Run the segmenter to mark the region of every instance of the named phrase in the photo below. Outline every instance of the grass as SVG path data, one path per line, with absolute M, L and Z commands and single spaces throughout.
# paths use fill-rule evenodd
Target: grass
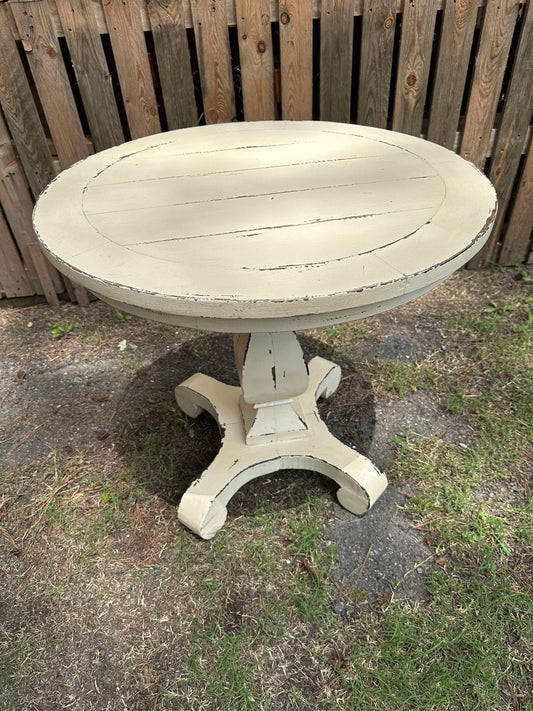
M 412 393 L 428 388 L 440 378 L 441 374 L 426 363 L 414 361 L 377 361 L 367 364 L 367 372 L 375 387 L 394 392 L 401 398 Z
M 155 402 L 127 421 L 122 432 L 97 462 L 89 452 L 52 453 L 37 470 L 21 473 L 17 491 L 10 492 L 7 472 L 0 479 L 7 497 L 0 500 L 0 533 L 8 533 L 24 555 L 12 556 L 13 543 L 6 539 L 12 583 L 5 589 L 9 607 L 0 622 L 0 708 L 127 708 L 133 711 L 210 711 L 334 709 L 405 711 L 532 711 L 533 614 L 531 581 L 533 538 L 531 489 L 526 473 L 531 454 L 531 306 L 524 283 L 518 292 L 500 295 L 482 311 L 456 314 L 445 323 L 447 350 L 434 357 L 400 361 L 368 361 L 361 366 L 378 395 L 394 403 L 422 390 L 440 404 L 444 414 L 471 434 L 455 438 L 453 430 L 428 438 L 406 434 L 399 438 L 389 475 L 394 485 L 406 491 L 404 513 L 432 552 L 432 564 L 425 574 L 427 599 L 397 600 L 393 586 L 374 601 L 354 584 L 343 588 L 336 580 L 337 548 L 326 541 L 333 506 L 320 478 L 302 474 L 257 481 L 233 498 L 226 527 L 211 541 L 200 541 L 177 523 L 175 505 L 183 491 L 217 451 L 217 429 L 208 418 L 188 419 L 170 401 Z M 369 325 L 356 339 L 351 326 L 333 327 L 324 334 L 324 345 L 341 355 L 372 331 Z M 208 356 L 210 341 L 196 334 L 193 348 Z
M 350 658 L 350 670 L 343 677 L 353 699 L 360 699 L 358 709 L 388 708 L 393 709 L 477 709 L 482 710 L 507 708 L 510 696 L 520 687 L 524 699 L 527 686 L 528 664 L 516 653 L 533 630 L 527 619 L 530 602 L 507 578 L 500 577 L 496 567 L 490 566 L 476 571 L 466 579 L 441 572 L 433 575 L 428 582 L 432 602 L 425 606 L 394 606 L 388 614 L 377 620 L 372 635 L 359 644 Z M 379 654 L 375 643 L 379 639 Z

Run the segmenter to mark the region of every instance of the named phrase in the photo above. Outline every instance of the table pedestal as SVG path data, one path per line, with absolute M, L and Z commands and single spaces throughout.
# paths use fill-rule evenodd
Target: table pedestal
M 306 469 L 326 474 L 340 485 L 337 498 L 344 507 L 355 514 L 362 515 L 372 506 L 387 487 L 387 479 L 369 459 L 337 440 L 329 431 L 319 415 L 316 403 L 318 398 L 332 395 L 340 383 L 341 367 L 320 357 L 313 358 L 307 367 L 294 332 L 239 334 L 234 337 L 235 354 L 241 387 L 229 386 L 202 374 L 196 374 L 178 386 L 175 392 L 178 405 L 189 416 L 196 417 L 204 410 L 210 413 L 218 422 L 222 437 L 221 449 L 212 463 L 197 480 L 193 482 L 182 498 L 178 510 L 178 517 L 183 524 L 205 539 L 212 538 L 225 522 L 228 502 L 238 489 L 254 478 L 284 469 Z

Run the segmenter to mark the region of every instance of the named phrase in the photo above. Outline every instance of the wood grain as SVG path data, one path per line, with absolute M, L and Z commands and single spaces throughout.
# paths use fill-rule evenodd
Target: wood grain
M 71 57 L 82 101 L 89 125 L 94 146 L 97 151 L 116 145 L 124 141 L 124 137 L 115 99 L 111 76 L 104 53 L 98 25 L 91 4 L 83 0 L 54 0 Z
M 500 264 L 507 265 L 520 264 L 528 255 L 533 227 L 533 142 L 531 140 L 526 160 L 520 179 L 518 193 L 512 209 L 499 261 Z
M 458 0 L 445 3 L 441 35 L 433 91 L 427 136 L 428 140 L 438 143 L 450 149 L 454 148 L 464 90 L 465 86 L 478 10 L 478 0 Z
M 168 128 L 177 129 L 196 125 L 198 121 L 189 50 L 185 26 L 182 0 L 147 0 L 147 6 L 154 43 Z
M 262 120 L 271 120 L 276 118 L 276 109 L 274 93 L 274 77 L 272 39 L 270 16 L 270 0 L 236 0 L 236 9 L 243 98 L 245 120 L 249 121 Z
M 38 2 L 20 4 L 14 3 L 10 6 L 17 26 L 22 38 L 22 43 L 35 83 L 58 158 L 62 169 L 67 168 L 75 162 L 89 155 L 87 144 L 81 124 L 57 39 L 53 31 L 48 4 L 46 0 Z
M 282 115 L 284 120 L 306 120 L 312 118 L 313 79 L 312 74 L 312 0 L 280 0 L 279 8 Z
M 93 7 L 99 30 L 104 35 L 107 31 L 107 26 L 103 10 L 99 0 L 87 0 L 87 4 Z M 237 24 L 234 0 L 226 0 L 226 8 L 229 27 Z M 185 24 L 187 28 L 193 28 L 193 22 L 190 4 L 191 0 L 183 0 Z M 141 19 L 144 31 L 151 31 L 146 5 L 140 4 Z M 270 16 L 272 22 L 277 22 L 279 17 L 279 7 L 278 0 L 270 0 Z M 367 0 L 354 0 L 354 16 L 363 16 L 364 7 Z M 319 19 L 321 14 L 321 0 L 312 0 L 312 12 L 313 19 Z M 56 33 L 59 37 L 62 31 L 59 17 L 52 4 L 52 19 L 56 27 Z M 396 12 L 402 13 L 404 4 L 404 0 L 393 0 Z M 440 11 L 445 7 L 447 0 L 438 0 L 437 7 Z M 483 7 L 487 4 L 487 0 L 476 0 L 477 7 Z M 520 0 L 521 5 L 527 4 L 528 0 Z M 15 2 L 18 0 L 4 0 L 4 2 Z M 22 0 L 28 2 L 35 0 Z
M 524 142 L 533 108 L 533 7 L 531 3 L 526 9 L 523 21 L 500 125 L 492 153 L 489 176 L 497 191 L 499 206 L 499 213 L 490 240 L 468 265 L 475 268 L 487 266 L 497 243 L 501 237 L 505 218 L 523 151 Z M 523 246 L 512 243 L 508 251 L 504 234 L 504 242 L 501 257 L 504 261 L 499 263 L 509 264 L 508 259 L 515 259 L 517 253 L 525 254 L 530 238 L 525 234 Z
M 321 8 L 320 36 L 320 119 L 325 120 L 349 123 L 351 114 L 352 73 L 353 33 L 354 0 L 323 0 Z
M 406 0 L 403 13 L 401 43 L 393 117 L 393 130 L 418 136 L 421 134 L 424 106 L 427 90 L 437 6 L 437 0 Z
M 130 131 L 132 139 L 160 132 L 160 125 L 157 105 L 140 12 L 140 4 L 134 0 L 102 0 L 104 10 L 116 65 Z
M 368 0 L 364 5 L 363 14 L 361 58 L 357 112 L 357 120 L 358 124 L 387 128 L 387 123 L 396 20 L 396 3 L 392 0 Z
M 466 113 L 465 126 L 460 149 L 461 155 L 481 168 L 484 166 L 499 99 L 507 61 L 519 8 L 519 0 L 488 0 L 474 74 L 472 88 Z
M 57 294 L 64 290 L 63 283 L 59 274 L 45 258 L 38 246 L 32 225 L 33 202 L 22 169 L 14 151 L 9 133 L 1 115 L 0 116 L 0 202 L 19 251 L 32 288 L 32 293 L 39 294 L 44 293 L 49 304 L 54 306 L 58 305 Z
M 11 236 L 6 221 L 1 211 L 0 214 L 0 291 L 3 291 L 7 297 L 19 297 L 32 295 L 34 292 L 27 274 L 21 261 L 16 247 Z
M 191 4 L 198 54 L 205 117 L 206 123 L 211 124 L 229 122 L 234 120 L 236 116 L 235 101 L 226 9 L 226 4 L 224 0 L 191 0 Z
M 66 168 L 89 155 L 88 145 L 84 135 L 58 42 L 53 30 L 47 0 L 22 5 L 12 2 L 11 7 L 14 19 L 22 38 L 22 42 L 35 83 L 61 168 Z M 88 305 L 89 301 L 86 289 L 76 284 L 72 283 L 77 302 L 81 305 Z
M 11 32 L 8 14 L 11 10 L 5 5 L 0 5 L 0 103 L 6 121 L 14 141 L 29 184 L 35 197 L 55 175 L 55 171 L 44 132 L 24 69 Z

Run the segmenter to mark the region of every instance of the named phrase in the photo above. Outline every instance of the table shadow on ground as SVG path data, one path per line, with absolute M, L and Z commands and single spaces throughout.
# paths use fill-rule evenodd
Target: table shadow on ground
M 200 372 L 232 385 L 239 385 L 234 361 L 232 336 L 216 334 L 200 334 L 151 363 L 136 376 L 123 394 L 123 398 L 135 411 L 121 427 L 118 436 L 123 456 L 133 476 L 170 502 L 177 503 L 188 487 L 214 459 L 220 447 L 220 435 L 217 424 L 208 413 L 203 413 L 196 419 L 189 418 L 180 411 L 174 399 L 174 387 L 195 373 Z M 340 387 L 330 399 L 319 401 L 319 410 L 330 430 L 340 441 L 365 454 L 369 451 L 375 425 L 375 413 L 372 389 L 362 376 L 357 363 L 342 363 L 343 372 Z M 235 494 L 228 507 L 229 518 L 244 515 L 267 503 L 272 510 L 296 505 L 310 492 L 334 494 L 338 486 L 327 477 L 304 470 L 284 470 L 275 474 L 257 478 L 247 484 Z M 331 359 L 330 349 L 318 340 L 306 334 L 299 338 L 307 362 L 316 355 Z M 141 406 L 136 405 L 132 390 L 142 396 Z

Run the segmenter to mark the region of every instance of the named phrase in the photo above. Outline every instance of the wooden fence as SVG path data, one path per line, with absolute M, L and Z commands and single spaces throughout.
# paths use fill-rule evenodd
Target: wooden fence
M 500 203 L 498 221 L 489 245 L 469 266 L 517 264 L 530 259 L 530 240 L 533 223 L 533 163 L 530 124 L 533 106 L 533 2 L 514 0 L 176 0 L 2 0 L 0 10 L 0 298 L 43 294 L 52 305 L 65 290 L 71 299 L 87 304 L 86 290 L 65 281 L 42 257 L 31 227 L 32 201 L 56 173 L 93 152 L 151 133 L 204 123 L 262 119 L 327 120 L 374 125 L 421 136 L 457 151 L 484 170 L 496 186 Z

